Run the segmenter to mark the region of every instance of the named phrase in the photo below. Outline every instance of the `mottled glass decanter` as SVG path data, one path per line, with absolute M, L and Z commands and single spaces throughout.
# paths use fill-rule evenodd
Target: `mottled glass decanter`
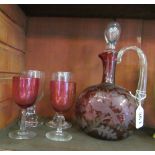
M 103 53 L 99 54 L 103 64 L 103 74 L 102 83 L 97 85 L 91 86 L 85 89 L 80 95 L 77 100 L 76 107 L 76 114 L 78 123 L 84 132 L 94 137 L 107 140 L 117 140 L 122 139 L 128 137 L 132 133 L 135 128 L 136 121 L 140 120 L 143 116 L 143 111 L 140 113 L 136 113 L 140 107 L 143 110 L 141 105 L 146 97 L 147 72 L 147 61 L 145 56 L 142 50 L 136 46 L 132 46 L 125 48 L 123 48 L 118 52 L 115 51 L 115 47 L 120 35 L 121 30 L 119 23 L 113 22 L 108 25 L 105 31 L 105 39 L 107 44 L 107 48 Z M 122 57 L 126 51 L 133 51 L 137 52 L 139 58 L 140 66 L 140 73 L 138 85 L 135 96 L 129 91 L 119 86 L 115 85 L 115 72 L 116 64 L 121 62 Z M 143 122 L 137 122 L 141 124 Z M 138 126 L 136 128 L 140 128 Z

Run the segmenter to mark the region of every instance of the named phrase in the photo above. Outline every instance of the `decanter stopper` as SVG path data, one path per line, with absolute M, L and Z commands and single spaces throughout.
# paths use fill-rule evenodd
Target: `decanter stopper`
M 113 23 L 108 24 L 107 28 L 105 30 L 105 34 L 104 32 L 106 42 L 107 44 L 107 48 L 110 49 L 115 49 L 116 44 L 119 39 L 121 31 L 121 29 L 120 24 L 116 22 L 111 22 Z

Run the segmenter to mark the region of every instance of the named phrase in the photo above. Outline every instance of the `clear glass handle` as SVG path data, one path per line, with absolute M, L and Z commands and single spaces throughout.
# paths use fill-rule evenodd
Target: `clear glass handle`
M 146 97 L 146 93 L 147 79 L 147 60 L 145 55 L 143 51 L 139 48 L 135 46 L 128 46 L 130 47 L 123 48 L 118 52 L 117 59 L 117 63 L 120 63 L 122 59 L 122 57 L 126 51 L 133 50 L 137 52 L 139 58 L 140 68 L 140 74 L 139 78 L 138 85 L 135 96 L 134 96 L 140 105 L 143 102 Z

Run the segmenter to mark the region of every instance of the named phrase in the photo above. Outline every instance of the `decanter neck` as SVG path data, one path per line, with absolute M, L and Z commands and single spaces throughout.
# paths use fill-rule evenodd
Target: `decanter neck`
M 106 50 L 106 51 L 100 54 L 99 55 L 100 59 L 101 58 L 103 66 L 103 72 L 102 83 L 113 83 L 114 85 L 115 81 L 115 71 L 117 59 L 117 52 L 116 52 L 112 50 Z

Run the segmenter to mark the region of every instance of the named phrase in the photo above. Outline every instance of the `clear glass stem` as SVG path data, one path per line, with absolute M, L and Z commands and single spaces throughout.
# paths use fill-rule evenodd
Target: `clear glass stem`
M 63 128 L 62 127 L 64 119 L 65 119 L 63 115 L 59 113 L 57 113 L 58 122 L 58 126 L 56 132 L 57 134 L 62 135 L 63 131 Z
M 23 108 L 21 114 L 22 112 L 22 114 L 20 126 L 20 130 L 21 132 L 25 132 L 26 130 L 26 123 L 25 125 L 26 119 L 26 110 L 24 109 Z
M 56 119 L 59 114 L 56 112 L 55 111 L 54 118 L 52 119 Z
M 31 114 L 36 114 L 36 106 L 34 105 L 30 107 L 28 107 L 26 111 Z

